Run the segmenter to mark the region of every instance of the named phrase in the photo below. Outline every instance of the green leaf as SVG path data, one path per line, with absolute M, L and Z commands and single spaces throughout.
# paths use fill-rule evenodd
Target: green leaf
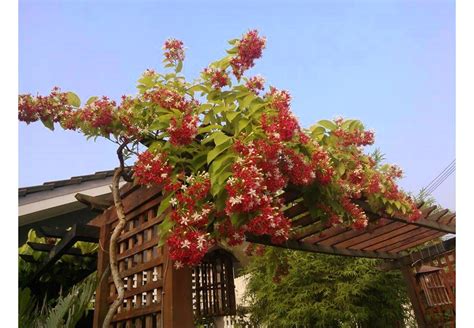
M 241 131 L 247 127 L 250 122 L 248 119 L 242 118 L 244 119 L 239 120 L 237 125 L 237 129 L 235 135 L 241 134 L 240 133 Z
M 346 169 L 344 164 L 343 163 L 339 163 L 338 168 L 337 166 L 338 173 L 342 176 L 344 174 Z
M 255 95 L 251 93 L 252 94 L 247 95 L 240 104 L 241 106 L 239 107 L 244 108 L 248 108 L 251 103 L 256 97 Z
M 266 103 L 251 102 L 249 109 L 249 113 L 252 114 L 253 114 L 259 110 L 260 109 L 266 106 Z
M 67 92 L 67 100 L 69 104 L 70 105 L 76 107 L 80 107 L 81 101 L 80 103 L 80 99 L 75 93 L 71 92 Z
M 179 61 L 177 66 L 176 69 L 176 73 L 182 72 L 181 71 L 183 67 L 183 61 Z
M 89 105 L 98 99 L 100 98 L 96 96 L 93 96 L 91 97 L 87 100 L 86 105 Z
M 237 112 L 228 112 L 224 114 L 226 115 L 226 117 L 229 121 L 230 122 L 231 122 L 236 118 L 239 113 Z
M 337 128 L 336 124 L 328 120 L 322 120 L 318 122 L 318 124 L 331 131 L 336 129 Z
M 208 152 L 207 157 L 207 163 L 209 164 L 220 154 L 226 150 L 230 147 L 232 143 L 231 140 L 229 140 L 225 142 L 224 143 L 217 146 L 215 148 Z
M 218 132 L 214 132 L 214 141 L 216 145 L 217 146 L 222 144 L 226 142 L 231 138 L 225 134 L 219 131 Z
M 196 85 L 190 88 L 188 91 L 193 92 L 200 91 L 204 93 L 209 93 L 210 91 L 211 90 L 207 87 L 203 85 L 199 84 L 197 85 Z
M 54 129 L 54 123 L 52 119 L 47 119 L 49 120 L 42 120 L 43 125 L 49 129 L 53 131 Z
M 167 216 L 158 227 L 158 231 L 159 237 L 158 247 L 160 247 L 164 245 L 168 238 L 169 233 L 170 233 L 173 226 L 174 226 L 174 222 L 171 220 L 169 216 Z
M 196 156 L 192 159 L 191 164 L 196 171 L 197 171 L 207 163 L 207 154 L 205 153 L 201 153 L 200 155 Z
M 213 125 L 209 125 L 204 127 L 198 128 L 198 134 L 200 134 L 210 132 L 215 129 L 221 130 L 224 128 L 220 125 L 215 124 Z
M 160 205 L 158 209 L 157 214 L 158 217 L 164 213 L 169 207 L 170 205 L 170 201 L 173 196 L 174 196 L 174 192 L 172 193 L 171 193 L 161 201 Z

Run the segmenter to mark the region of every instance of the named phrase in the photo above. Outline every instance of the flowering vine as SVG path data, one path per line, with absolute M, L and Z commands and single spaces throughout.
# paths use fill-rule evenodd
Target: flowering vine
M 183 41 L 168 39 L 164 45 L 164 63 L 171 71 L 164 75 L 148 69 L 138 81 L 138 94 L 124 97 L 118 103 L 106 97 L 92 97 L 82 106 L 78 97 L 73 93 L 54 88 L 49 96 L 19 95 L 19 120 L 29 124 L 39 120 L 52 130 L 57 122 L 65 129 L 78 131 L 89 137 L 101 136 L 119 144 L 126 159 L 135 154 L 136 161 L 132 168 L 134 182 L 142 186 L 163 185 L 164 199 L 157 214 L 165 216 L 161 228 L 162 242 L 167 242 L 175 266 L 197 265 L 213 244 L 225 242 L 232 246 L 242 243 L 246 234 L 268 235 L 274 244 L 283 243 L 291 236 L 291 221 L 285 214 L 284 191 L 296 187 L 313 217 L 324 221 L 326 226 L 345 225 L 364 230 L 370 223 L 366 212 L 357 201 L 365 201 L 372 211 L 388 216 L 398 212 L 413 220 L 419 219 L 420 213 L 413 202 L 395 183 L 403 174 L 397 166 L 378 163 L 363 148 L 374 143 L 374 133 L 357 120 L 323 120 L 308 129 L 301 127 L 291 108 L 291 94 L 272 86 L 266 89 L 262 76 L 244 77 L 245 72 L 254 66 L 255 60 L 261 57 L 267 41 L 255 30 L 251 30 L 238 39 L 229 42 L 231 46 L 225 57 L 208 65 L 196 81 L 188 82 L 181 73 L 185 54 Z M 146 145 L 147 149 L 139 152 L 139 145 Z

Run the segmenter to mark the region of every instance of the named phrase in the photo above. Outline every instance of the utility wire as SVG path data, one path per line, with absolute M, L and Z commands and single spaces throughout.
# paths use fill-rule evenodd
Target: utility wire
M 436 184 L 432 186 L 428 192 L 428 194 L 430 194 L 436 190 L 451 174 L 455 172 L 455 167 L 453 167 L 450 171 L 446 172 L 446 173 Z
M 440 173 L 423 189 L 425 194 L 425 195 L 429 195 L 437 189 L 455 170 L 456 166 L 455 165 L 455 159 Z
M 452 167 L 455 165 L 455 158 L 450 164 L 429 183 L 425 188 L 425 190 L 429 189 L 433 185 L 435 184 L 436 180 L 447 171 Z

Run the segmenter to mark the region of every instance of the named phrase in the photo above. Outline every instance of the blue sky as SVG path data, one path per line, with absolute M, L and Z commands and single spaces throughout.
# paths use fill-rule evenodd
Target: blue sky
M 117 100 L 122 94 L 135 94 L 136 79 L 147 68 L 161 69 L 161 46 L 166 38 L 175 37 L 184 41 L 187 51 L 184 73 L 191 80 L 210 62 L 224 55 L 228 40 L 239 36 L 249 29 L 257 28 L 267 39 L 267 47 L 263 56 L 249 74 L 262 74 L 271 85 L 290 90 L 293 97 L 292 109 L 306 128 L 319 120 L 341 116 L 359 119 L 376 131 L 376 144 L 386 155 L 387 162 L 399 164 L 404 170 L 406 176 L 400 183 L 405 190 L 417 192 L 435 178 L 455 157 L 455 1 L 444 0 L 352 1 L 244 1 L 19 1 L 19 92 L 46 94 L 55 86 L 74 91 L 84 100 L 93 95 L 107 95 Z M 47 130 L 39 122 L 28 126 L 19 123 L 19 186 L 28 186 L 114 168 L 117 164 L 113 145 L 104 140 L 86 141 L 79 133 Z M 453 173 L 433 194 L 443 206 L 455 209 L 455 177 Z

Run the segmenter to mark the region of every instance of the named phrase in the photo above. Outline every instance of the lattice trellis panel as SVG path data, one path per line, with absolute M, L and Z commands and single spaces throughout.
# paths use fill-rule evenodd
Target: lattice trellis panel
M 126 215 L 128 223 L 118 239 L 118 253 L 117 258 L 120 272 L 125 285 L 125 295 L 123 303 L 113 318 L 111 327 L 143 327 L 150 328 L 167 326 L 162 317 L 163 289 L 167 291 L 164 312 L 169 311 L 167 322 L 172 323 L 174 316 L 180 317 L 179 312 L 190 313 L 192 319 L 191 298 L 191 274 L 182 269 L 179 274 L 172 268 L 171 261 L 168 260 L 166 247 L 158 247 L 159 238 L 158 228 L 163 218 L 156 215 L 162 197 L 159 188 L 128 188 L 122 195 Z M 102 216 L 103 223 L 101 227 L 99 262 L 98 272 L 101 276 L 108 265 L 108 243 L 112 230 L 117 224 L 115 208 L 110 208 Z M 110 275 L 99 286 L 97 292 L 97 307 L 95 311 L 94 327 L 100 327 L 107 309 L 116 297 L 116 290 Z M 173 303 L 178 300 L 175 293 L 180 293 L 182 305 L 189 304 L 189 309 L 175 307 Z M 181 288 L 173 285 L 173 280 L 176 274 L 182 275 Z M 188 288 L 189 296 L 185 293 Z M 185 280 L 189 280 L 188 287 Z M 186 317 L 185 313 L 181 318 Z
M 234 280 L 233 263 L 232 255 L 222 250 L 217 250 L 206 255 L 202 262 L 193 268 L 192 274 L 193 284 L 193 309 L 197 318 L 206 318 L 218 316 L 235 315 L 236 311 L 235 293 Z
M 455 250 L 453 250 L 442 254 L 428 261 L 423 262 L 424 265 L 432 266 L 441 268 L 442 270 L 429 274 L 416 276 L 416 268 L 411 269 L 412 275 L 411 280 L 411 284 L 415 290 L 417 297 L 425 322 L 428 327 L 455 327 Z

